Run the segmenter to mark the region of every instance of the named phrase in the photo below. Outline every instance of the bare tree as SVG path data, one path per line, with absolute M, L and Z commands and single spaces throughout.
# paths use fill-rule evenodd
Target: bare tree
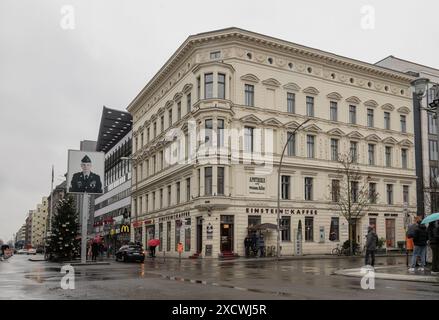
M 339 177 L 338 186 L 331 185 L 331 189 L 332 201 L 336 210 L 345 218 L 348 223 L 349 243 L 350 246 L 349 250 L 351 256 L 354 253 L 353 240 L 353 229 L 357 222 L 361 217 L 365 211 L 369 210 L 369 204 L 375 203 L 378 196 L 378 193 L 374 190 L 369 190 L 369 182 L 370 178 L 363 175 L 356 163 L 356 157 L 350 154 L 339 154 L 338 157 L 339 168 L 336 173 Z

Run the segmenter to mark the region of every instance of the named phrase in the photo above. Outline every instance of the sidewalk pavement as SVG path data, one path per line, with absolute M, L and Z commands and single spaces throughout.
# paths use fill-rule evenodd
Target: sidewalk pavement
M 431 275 L 430 269 L 425 269 L 425 271 L 419 271 L 418 269 L 414 272 L 409 272 L 407 267 L 398 265 L 396 266 L 379 266 L 374 268 L 374 278 L 377 279 L 391 280 L 402 281 L 423 282 L 430 283 L 439 283 L 439 275 Z M 370 266 L 365 266 L 362 268 L 344 269 L 335 271 L 334 274 L 343 276 L 363 278 L 366 274 L 372 270 Z

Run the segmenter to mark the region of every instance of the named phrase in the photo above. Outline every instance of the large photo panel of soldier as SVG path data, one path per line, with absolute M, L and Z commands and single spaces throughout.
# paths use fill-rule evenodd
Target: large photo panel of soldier
M 67 187 L 67 193 L 74 193 L 102 194 L 104 186 L 104 152 L 93 152 L 73 150 L 68 150 L 68 164 Z

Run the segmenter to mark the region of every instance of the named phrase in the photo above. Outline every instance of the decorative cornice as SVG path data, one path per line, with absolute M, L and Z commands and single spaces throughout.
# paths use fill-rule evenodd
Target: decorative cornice
M 282 86 L 281 85 L 281 83 L 277 80 L 273 78 L 268 78 L 270 79 L 263 80 L 262 83 L 263 84 L 267 86 L 278 87 Z
M 333 93 L 329 93 L 327 96 L 327 98 L 332 100 L 336 100 L 338 101 L 342 99 L 342 97 L 339 93 L 335 92 L 331 92 Z
M 348 98 L 347 97 L 346 102 L 356 104 L 360 104 L 361 102 L 361 101 L 358 97 L 354 96 L 352 96 Z
M 258 82 L 260 81 L 258 77 L 253 74 L 247 74 L 240 77 L 240 79 L 244 81 L 256 83 L 260 83 Z
M 235 71 L 234 67 L 230 64 L 219 61 L 207 61 L 209 62 L 198 63 L 192 71 L 194 74 L 198 72 L 201 68 L 208 67 L 216 66 L 229 69 L 233 74 Z
M 304 128 L 304 131 L 311 132 L 318 132 L 322 131 L 321 128 L 314 124 L 312 124 Z
M 301 87 L 296 84 L 291 82 L 283 86 L 283 87 L 285 90 L 296 91 L 300 91 Z
M 378 103 L 374 100 L 369 100 L 365 102 L 364 101 L 364 105 L 368 107 L 372 107 L 374 108 L 378 107 Z
M 343 131 L 338 128 L 335 128 L 330 130 L 326 133 L 329 135 L 335 136 L 339 136 L 341 137 L 346 135 Z
M 389 111 L 393 111 L 395 108 L 392 104 L 388 103 L 384 104 L 382 107 L 381 105 L 381 109 Z
M 392 137 L 388 137 L 384 139 L 381 141 L 385 144 L 390 144 L 394 145 L 397 144 L 397 140 Z
M 401 140 L 398 144 L 398 145 L 408 147 L 412 147 L 413 145 L 413 144 L 410 140 L 406 139 Z
M 287 128 L 296 129 L 298 126 L 299 128 L 299 123 L 295 121 L 292 121 L 285 124 L 286 129 Z
M 404 114 L 408 114 L 412 111 L 407 107 L 403 106 L 397 109 L 398 114 L 399 113 Z
M 245 116 L 239 119 L 242 122 L 258 124 L 262 123 L 261 119 L 260 119 L 257 117 L 253 115 L 249 115 Z
M 381 142 L 381 138 L 377 135 L 375 134 L 372 134 L 368 135 L 365 139 L 366 141 Z
M 268 119 L 263 121 L 262 123 L 267 126 L 281 127 L 283 125 L 280 121 L 275 118 L 270 118 Z
M 314 95 L 318 95 L 320 93 L 319 90 L 314 87 L 308 87 L 304 89 L 303 92 L 304 93 Z
M 364 138 L 364 136 L 357 131 L 354 131 L 352 132 L 348 134 L 347 133 L 347 137 L 351 138 L 352 139 L 357 139 L 359 140 Z

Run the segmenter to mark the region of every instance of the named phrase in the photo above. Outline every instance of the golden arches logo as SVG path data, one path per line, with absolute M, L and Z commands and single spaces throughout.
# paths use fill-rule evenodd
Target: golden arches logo
M 129 233 L 130 230 L 128 225 L 123 225 L 121 228 L 121 232 Z

